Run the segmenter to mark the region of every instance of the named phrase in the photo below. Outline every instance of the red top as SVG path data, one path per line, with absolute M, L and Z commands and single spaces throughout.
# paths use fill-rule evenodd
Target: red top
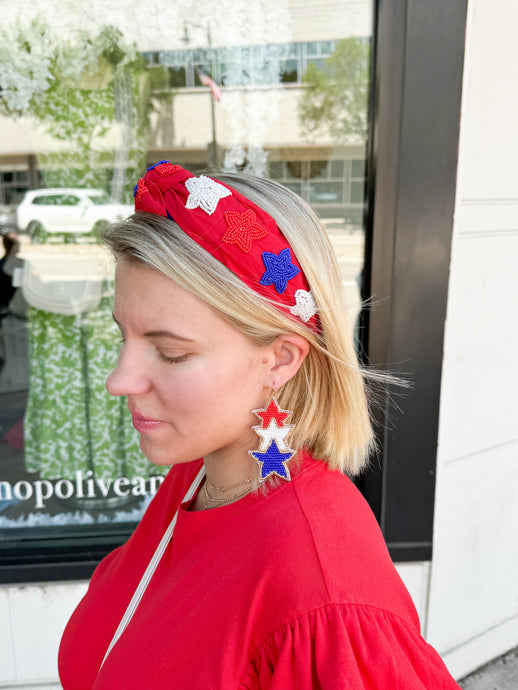
M 64 690 L 210 689 L 331 690 L 360 689 L 451 690 L 458 688 L 435 651 L 420 637 L 418 617 L 409 595 L 392 564 L 377 523 L 363 497 L 344 475 L 329 470 L 326 465 L 306 456 L 294 479 L 267 495 L 249 495 L 232 504 L 208 511 L 190 512 L 186 503 L 180 507 L 175 533 L 129 625 L 97 675 L 106 650 L 156 546 L 199 469 L 201 461 L 173 467 L 129 541 L 105 558 L 94 572 L 88 592 L 69 621 L 62 640 L 59 657 L 60 675 Z

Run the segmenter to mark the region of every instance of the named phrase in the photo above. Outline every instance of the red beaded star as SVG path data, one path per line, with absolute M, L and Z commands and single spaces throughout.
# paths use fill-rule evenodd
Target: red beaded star
M 236 244 L 242 251 L 246 253 L 250 252 L 253 240 L 264 238 L 268 233 L 267 228 L 257 220 L 256 214 L 253 210 L 249 209 L 242 213 L 234 211 L 226 211 L 224 215 L 228 226 L 222 238 L 222 241 L 229 244 Z
M 283 424 L 284 420 L 291 414 L 290 411 L 283 410 L 278 407 L 275 400 L 272 399 L 266 408 L 252 411 L 256 414 L 256 416 L 262 419 L 262 425 L 263 429 L 268 427 L 273 418 L 279 426 Z
M 148 189 L 145 183 L 144 179 L 141 178 L 138 183 L 135 189 L 135 204 L 140 203 L 141 198 L 143 194 L 148 192 Z
M 172 164 L 167 161 L 161 161 L 153 167 L 162 175 L 167 175 L 172 174 L 178 171 L 182 170 L 181 166 Z

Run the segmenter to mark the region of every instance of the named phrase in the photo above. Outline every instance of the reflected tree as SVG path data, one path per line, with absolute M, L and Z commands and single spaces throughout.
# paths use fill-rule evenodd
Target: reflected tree
M 59 40 L 42 18 L 36 18 L 27 26 L 6 27 L 0 34 L 0 110 L 9 116 L 28 115 L 36 119 L 56 141 L 67 143 L 38 153 L 39 165 L 47 186 L 105 187 L 118 200 L 130 200 L 134 175 L 144 167 L 145 143 L 150 103 L 146 64 L 133 45 L 124 43 L 121 32 L 116 27 L 106 26 L 96 36 L 79 31 L 73 41 Z
M 298 105 L 299 117 L 304 135 L 311 139 L 328 135 L 336 144 L 347 144 L 363 142 L 367 135 L 367 124 L 369 69 L 370 43 L 364 39 L 348 38 L 337 42 L 335 50 L 326 61 L 324 71 L 314 63 L 310 63 L 303 77 L 304 89 Z

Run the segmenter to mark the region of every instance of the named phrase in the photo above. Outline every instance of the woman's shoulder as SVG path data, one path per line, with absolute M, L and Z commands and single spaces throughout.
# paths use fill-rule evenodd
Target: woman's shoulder
M 369 506 L 353 482 L 340 472 L 330 470 L 324 462 L 317 461 L 306 455 L 303 460 L 301 472 L 293 479 L 291 490 L 279 504 L 284 520 L 284 532 L 283 557 L 289 569 L 289 559 L 309 573 L 312 568 L 316 578 L 320 578 L 329 603 L 368 605 L 397 614 L 418 630 L 419 621 L 412 601 L 391 560 L 380 528 Z M 276 507 L 272 501 L 271 507 L 274 513 Z

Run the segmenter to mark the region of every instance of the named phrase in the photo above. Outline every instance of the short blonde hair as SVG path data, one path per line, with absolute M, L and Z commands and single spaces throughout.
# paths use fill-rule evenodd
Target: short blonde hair
M 161 272 L 214 309 L 221 317 L 258 344 L 268 344 L 282 333 L 296 333 L 307 339 L 310 345 L 309 352 L 297 374 L 277 393 L 280 407 L 294 411 L 290 420 L 295 426 L 290 436 L 290 445 L 295 451 L 305 447 L 318 459 L 325 461 L 331 468 L 356 474 L 365 466 L 373 440 L 364 379 L 371 375 L 360 367 L 353 342 L 352 331 L 347 316 L 347 306 L 336 257 L 321 223 L 310 207 L 297 195 L 274 181 L 238 174 L 210 175 L 229 185 L 254 202 L 272 216 L 293 250 L 304 272 L 316 302 L 321 326 L 321 333 L 317 334 L 247 286 L 234 274 L 193 240 L 172 220 L 140 211 L 126 220 L 112 225 L 104 232 L 104 238 L 116 257 L 139 262 Z

